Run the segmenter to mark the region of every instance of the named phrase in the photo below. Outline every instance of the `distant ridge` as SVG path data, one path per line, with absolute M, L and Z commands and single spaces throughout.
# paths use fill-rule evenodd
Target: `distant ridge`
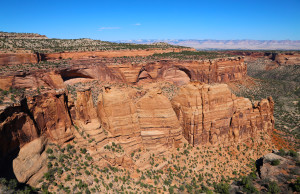
M 226 49 L 247 50 L 300 50 L 300 40 L 214 40 L 208 39 L 204 40 L 190 39 L 168 39 L 164 40 L 152 39 L 141 39 L 139 40 L 125 40 L 117 41 L 115 42 L 126 43 L 147 44 L 151 44 L 157 42 L 164 42 L 170 44 L 183 46 L 190 47 L 201 50 L 222 50 Z

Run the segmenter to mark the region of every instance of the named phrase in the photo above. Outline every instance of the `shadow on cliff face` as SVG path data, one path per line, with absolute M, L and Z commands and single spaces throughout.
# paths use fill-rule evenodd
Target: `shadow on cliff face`
M 33 188 L 29 185 L 25 183 L 20 183 L 16 177 L 13 168 L 13 160 L 18 156 L 20 149 L 18 146 L 17 149 L 16 149 L 9 154 L 7 156 L 0 159 L 0 179 L 4 179 L 3 178 L 6 180 L 6 186 L 3 182 L 3 180 L 1 180 L 0 187 L 3 190 L 0 190 L 0 194 L 1 192 L 1 191 L 5 193 L 18 193 L 23 191 L 31 193 L 38 193 L 35 188 Z
M 8 179 L 17 179 L 13 171 L 13 161 L 18 155 L 20 151 L 20 145 L 24 144 L 31 141 L 40 135 L 36 122 L 34 120 L 33 116 L 30 112 L 28 108 L 26 98 L 20 101 L 21 105 L 15 106 L 10 107 L 6 109 L 0 115 L 0 120 L 1 124 L 0 133 L 0 177 Z
M 12 179 L 16 179 L 16 177 L 13 170 L 13 160 L 17 157 L 20 150 L 20 149 L 18 146 L 17 148 L 5 157 L 1 158 L 0 161 L 0 178 Z
M 79 69 L 75 70 L 64 70 L 60 72 L 61 76 L 63 80 L 63 81 L 67 81 L 72 79 L 81 78 L 89 79 L 93 79 L 93 77 L 82 72 L 81 73 Z

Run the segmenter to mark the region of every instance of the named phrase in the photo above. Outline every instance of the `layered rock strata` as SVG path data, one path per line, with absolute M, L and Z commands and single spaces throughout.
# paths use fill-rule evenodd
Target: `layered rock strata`
M 195 51 L 195 49 L 189 48 L 175 48 L 159 49 L 153 48 L 155 49 L 139 50 L 119 50 L 101 51 L 97 51 L 75 52 L 71 52 L 49 53 L 23 53 L 25 52 L 19 53 L 0 53 L 0 65 L 12 65 L 19 64 L 34 63 L 38 63 L 41 61 L 49 61 L 67 59 L 71 59 L 75 60 L 82 59 L 108 58 L 117 57 L 122 57 L 147 56 L 159 53 L 177 52 L 188 51 Z
M 184 143 L 188 142 L 194 146 L 201 145 L 207 146 L 239 144 L 246 139 L 255 138 L 260 131 L 269 136 L 274 128 L 273 107 L 273 102 L 271 98 L 265 99 L 254 105 L 247 99 L 234 96 L 225 84 L 217 84 L 211 85 L 196 83 L 192 83 L 181 87 L 178 93 L 171 101 L 163 95 L 159 87 L 155 86 L 143 92 L 130 87 L 120 89 L 106 86 L 99 95 L 96 103 L 93 102 L 93 95 L 89 88 L 78 90 L 75 99 L 70 98 L 64 91 L 52 91 L 24 99 L 21 104 L 6 108 L 1 112 L 0 137 L 1 143 L 0 148 L 2 161 L 13 152 L 20 149 L 12 164 L 15 174 L 19 181 L 35 185 L 45 170 L 45 157 L 44 152 L 47 141 L 62 144 L 74 139 L 81 148 L 86 148 L 94 159 L 94 163 L 100 166 L 115 165 L 121 165 L 125 167 L 142 166 L 142 162 L 134 162 L 129 155 L 136 150 L 153 150 L 162 153 L 174 148 L 179 147 Z M 114 153 L 104 148 L 107 144 L 111 146 L 112 142 L 122 145 L 124 152 Z
M 226 84 L 214 85 L 191 84 L 181 88 L 177 96 L 172 101 L 174 109 L 183 129 L 184 137 L 193 145 L 213 145 L 215 144 L 228 145 L 232 142 L 240 142 L 244 139 L 255 137 L 256 132 L 263 132 L 270 134 L 274 128 L 273 108 L 274 104 L 272 98 L 261 100 L 259 103 L 252 105 L 249 99 L 235 96 L 230 91 Z
M 44 70 L 25 72 L 21 71 L 17 72 L 6 73 L 0 76 L 0 88 L 6 90 L 11 87 L 14 88 L 26 88 L 39 87 L 62 88 L 66 84 L 95 80 L 110 82 L 133 84 L 142 84 L 146 82 L 166 81 L 174 83 L 179 86 L 190 82 L 191 81 L 198 81 L 206 83 L 221 83 L 240 80 L 247 76 L 247 68 L 243 58 L 237 57 L 232 58 L 218 59 L 211 60 L 193 61 L 163 60 L 155 62 L 134 64 L 128 63 L 123 63 L 119 65 L 95 61 L 95 63 L 83 65 L 84 61 L 74 61 L 71 66 L 53 71 Z

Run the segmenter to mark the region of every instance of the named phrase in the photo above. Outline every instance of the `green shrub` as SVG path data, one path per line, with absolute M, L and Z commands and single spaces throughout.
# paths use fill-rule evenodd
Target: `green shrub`
M 240 182 L 240 183 L 243 187 L 243 190 L 247 192 L 248 193 L 258 193 L 257 189 L 253 186 L 252 179 L 251 181 L 250 177 L 244 176 Z
M 218 183 L 220 184 L 215 184 L 214 187 L 216 193 L 229 194 L 229 190 L 230 188 L 229 184 L 225 183 Z
M 18 183 L 16 179 L 11 179 L 10 181 L 9 179 L 8 186 L 10 189 L 15 190 L 18 185 Z
M 46 153 L 51 154 L 53 153 L 53 150 L 50 148 L 48 148 L 46 152 Z
M 285 150 L 281 149 L 280 149 L 278 154 L 281 156 L 285 156 L 286 154 Z
M 275 181 L 271 181 L 268 185 L 268 189 L 269 193 L 276 194 L 280 192 L 280 191 L 279 187 Z
M 293 150 L 289 150 L 288 155 L 289 153 L 289 156 L 293 157 L 297 157 L 298 155 L 298 153 L 297 152 Z
M 295 183 L 292 184 L 292 187 L 294 191 L 299 192 L 300 192 L 300 177 L 298 177 Z
M 278 159 L 274 159 L 276 160 L 272 160 L 271 163 L 272 166 L 276 166 L 280 164 L 280 160 Z

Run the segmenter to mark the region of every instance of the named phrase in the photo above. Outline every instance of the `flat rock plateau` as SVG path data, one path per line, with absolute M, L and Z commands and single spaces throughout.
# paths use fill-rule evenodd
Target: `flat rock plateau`
M 300 60 L 300 52 L 224 51 L 197 51 L 192 48 L 171 45 L 165 43 L 141 44 L 113 43 L 88 39 L 49 39 L 44 35 L 23 33 L 6 33 L 0 32 L 0 41 L 0 192 L 5 193 L 21 192 L 44 193 L 149 193 L 222 193 L 297 192 L 299 188 L 299 160 L 297 151 L 299 144 L 297 133 L 297 107 L 293 119 L 294 125 L 289 125 L 286 131 L 278 129 L 286 125 L 277 123 L 277 111 L 278 95 L 254 95 L 255 89 L 268 90 L 260 85 L 259 78 L 252 78 L 248 74 L 255 76 L 272 72 L 284 68 L 298 67 Z M 295 107 L 299 106 L 299 101 L 293 99 Z M 263 66 L 257 63 L 264 60 Z M 299 85 L 293 88 L 299 91 Z

